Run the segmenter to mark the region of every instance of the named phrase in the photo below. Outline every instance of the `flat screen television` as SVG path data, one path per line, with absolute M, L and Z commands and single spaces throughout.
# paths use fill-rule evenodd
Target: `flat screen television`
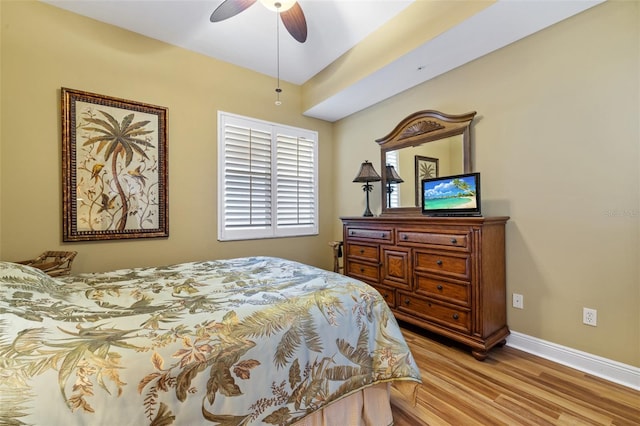
M 429 216 L 481 216 L 480 187 L 480 173 L 468 173 L 464 174 L 425 179 L 421 180 L 421 208 L 422 214 Z

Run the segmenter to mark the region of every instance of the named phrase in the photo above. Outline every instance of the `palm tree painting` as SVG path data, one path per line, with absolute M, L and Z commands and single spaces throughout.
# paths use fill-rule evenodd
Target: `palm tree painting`
M 430 157 L 415 155 L 415 200 L 416 206 L 420 206 L 420 193 L 421 183 L 423 179 L 427 179 L 434 178 L 439 176 L 438 168 L 439 164 L 439 159 Z
M 104 101 L 105 97 L 84 92 L 73 92 L 82 94 L 75 99 L 69 94 L 63 98 L 73 107 L 65 108 L 65 114 L 70 113 L 69 121 L 64 123 L 64 153 L 69 162 L 65 188 L 65 241 L 97 239 L 136 238 L 147 236 L 166 236 L 166 130 L 165 121 L 166 109 L 110 98 L 109 102 Z M 101 97 L 97 103 L 89 96 Z
M 417 173 L 419 180 L 438 177 L 438 159 L 434 158 L 420 156 L 416 156 L 416 161 Z

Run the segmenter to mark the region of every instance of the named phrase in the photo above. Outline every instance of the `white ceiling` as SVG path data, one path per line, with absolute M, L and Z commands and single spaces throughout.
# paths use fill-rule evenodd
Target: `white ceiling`
M 500 0 L 491 6 L 452 29 L 306 111 L 305 115 L 332 121 L 342 118 L 533 33 L 595 5 L 604 0 Z M 208 17 L 223 0 L 41 0 L 46 3 L 156 39 L 268 75 L 276 78 L 276 29 L 277 15 L 258 2 L 239 14 L 224 21 L 211 23 Z M 295 41 L 280 23 L 280 79 L 300 86 L 403 10 L 414 2 L 409 0 L 299 0 L 307 21 L 308 37 L 304 45 Z M 454 0 L 416 0 L 421 1 L 458 1 Z

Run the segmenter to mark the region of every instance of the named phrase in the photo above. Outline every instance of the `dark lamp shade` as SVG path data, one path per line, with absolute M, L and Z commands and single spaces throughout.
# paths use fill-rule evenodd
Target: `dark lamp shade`
M 366 161 L 360 165 L 361 167 L 357 175 L 352 182 L 373 182 L 380 181 L 381 177 L 377 173 L 373 167 L 372 163 Z
M 386 168 L 386 175 L 385 175 L 387 184 L 388 183 L 401 183 L 405 181 L 397 174 L 397 173 L 395 169 L 392 165 L 387 165 Z

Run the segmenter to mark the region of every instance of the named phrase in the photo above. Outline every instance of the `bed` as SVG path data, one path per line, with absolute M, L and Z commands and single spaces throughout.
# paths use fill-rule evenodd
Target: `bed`
M 184 263 L 160 267 L 137 268 L 53 278 L 30 266 L 0 261 L 0 424 L 63 425 L 319 425 L 389 425 L 393 423 L 389 404 L 390 384 L 410 398 L 420 380 L 419 370 L 395 320 L 383 299 L 372 287 L 348 277 L 292 261 L 269 256 Z

